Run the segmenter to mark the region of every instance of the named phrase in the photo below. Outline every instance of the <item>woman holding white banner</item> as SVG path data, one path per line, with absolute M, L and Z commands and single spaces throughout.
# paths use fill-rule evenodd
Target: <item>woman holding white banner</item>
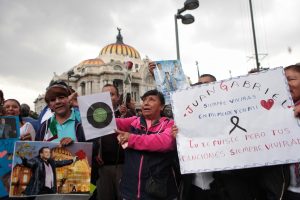
M 300 63 L 294 65 L 292 65 L 285 68 L 285 72 L 288 82 L 292 98 L 294 102 L 295 106 L 294 111 L 295 111 L 295 115 L 296 117 L 300 117 Z M 295 163 L 295 164 L 290 165 L 290 183 L 288 188 L 284 195 L 284 200 L 299 200 L 300 198 L 300 167 L 299 163 Z
M 289 180 L 289 166 L 285 164 L 283 165 L 279 165 L 259 167 L 231 170 L 216 172 L 214 174 L 215 182 L 218 187 L 219 195 L 225 200 L 282 200 L 284 193 L 288 186 Z M 254 73 L 259 72 L 256 70 L 252 70 L 248 73 Z

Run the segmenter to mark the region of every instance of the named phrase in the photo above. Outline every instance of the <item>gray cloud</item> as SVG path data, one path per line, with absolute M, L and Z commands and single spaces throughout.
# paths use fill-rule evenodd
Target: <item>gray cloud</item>
M 33 85 L 38 94 L 44 91 L 44 87 L 48 84 L 54 72 L 61 73 L 69 69 L 83 60 L 96 57 L 105 45 L 115 42 L 117 33 L 116 27 L 121 27 L 125 43 L 135 47 L 143 56 L 147 55 L 154 60 L 159 59 L 176 59 L 174 24 L 174 15 L 177 9 L 183 5 L 184 1 L 161 0 L 129 0 L 125 1 L 115 0 L 106 1 L 92 0 L 87 1 L 77 0 L 53 0 L 49 1 L 31 0 L 1 0 L 0 5 L 0 61 L 1 77 L 9 77 L 18 85 Z M 181 53 L 185 71 L 195 78 L 195 70 L 191 68 L 196 60 L 202 60 L 202 64 L 214 68 L 206 69 L 214 73 L 224 74 L 220 65 L 238 67 L 241 61 L 235 63 L 235 60 L 247 60 L 246 56 L 253 54 L 251 26 L 248 1 L 232 0 L 223 1 L 216 0 L 200 1 L 200 7 L 196 10 L 185 12 L 195 15 L 196 22 L 190 25 L 183 25 L 178 20 Z M 287 47 L 293 48 L 291 56 L 300 55 L 300 29 L 298 25 L 300 1 L 296 0 L 283 1 L 279 0 L 267 1 L 253 0 L 256 24 L 259 51 L 269 53 L 267 61 L 262 62 L 273 64 L 277 62 L 276 58 L 280 55 L 288 54 Z M 226 56 L 220 59 L 215 55 L 220 55 L 224 50 L 230 60 L 226 60 Z M 246 72 L 246 66 L 242 69 Z M 240 73 L 241 69 L 235 70 Z

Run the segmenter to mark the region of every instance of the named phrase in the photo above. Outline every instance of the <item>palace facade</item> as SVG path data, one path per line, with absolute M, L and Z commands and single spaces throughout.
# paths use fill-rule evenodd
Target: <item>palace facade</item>
M 66 82 L 80 95 L 87 95 L 101 92 L 102 88 L 105 84 L 113 84 L 118 87 L 120 94 L 129 93 L 135 101 L 138 108 L 140 105 L 140 97 L 147 91 L 155 88 L 154 80 L 149 72 L 148 67 L 149 60 L 147 56 L 142 59 L 139 52 L 133 47 L 124 43 L 121 33 L 121 29 L 118 28 L 118 33 L 115 43 L 108 44 L 101 49 L 99 55 L 95 58 L 84 60 L 66 72 L 65 72 L 60 75 L 54 74 L 54 75 L 51 81 L 61 80 Z M 40 95 L 35 101 L 35 110 L 38 114 L 46 104 L 44 100 L 44 95 Z

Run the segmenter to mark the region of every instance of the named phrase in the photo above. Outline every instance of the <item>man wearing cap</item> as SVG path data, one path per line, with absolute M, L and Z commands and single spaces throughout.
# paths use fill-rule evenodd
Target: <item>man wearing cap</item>
M 80 113 L 78 107 L 77 96 L 78 96 L 77 92 L 76 92 L 68 86 L 65 82 L 59 80 L 57 81 L 51 82 L 48 88 L 49 88 L 53 85 L 62 85 L 66 87 L 67 87 L 70 92 L 70 94 L 68 97 L 69 100 L 72 106 L 75 110 L 75 114 L 78 121 L 81 121 L 80 117 Z M 53 116 L 53 112 L 52 111 L 47 104 L 42 110 L 39 115 L 38 120 L 39 127 L 43 122 L 47 120 Z
M 66 83 L 62 82 L 53 82 L 48 88 L 45 95 L 45 100 L 48 106 L 54 114 L 51 118 L 42 123 L 41 127 L 38 132 L 36 136 L 36 141 L 48 141 L 59 142 L 63 145 L 68 145 L 74 142 L 81 142 L 85 141 L 84 133 L 80 122 L 74 110 L 71 106 L 68 96 L 72 95 Z

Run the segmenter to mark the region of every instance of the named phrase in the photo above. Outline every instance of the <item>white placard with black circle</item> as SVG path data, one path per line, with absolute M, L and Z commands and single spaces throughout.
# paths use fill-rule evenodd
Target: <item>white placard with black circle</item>
M 88 140 L 99 137 L 114 133 L 114 129 L 116 129 L 115 117 L 111 100 L 110 94 L 109 92 L 101 93 L 78 97 L 78 102 L 84 131 L 86 140 Z

